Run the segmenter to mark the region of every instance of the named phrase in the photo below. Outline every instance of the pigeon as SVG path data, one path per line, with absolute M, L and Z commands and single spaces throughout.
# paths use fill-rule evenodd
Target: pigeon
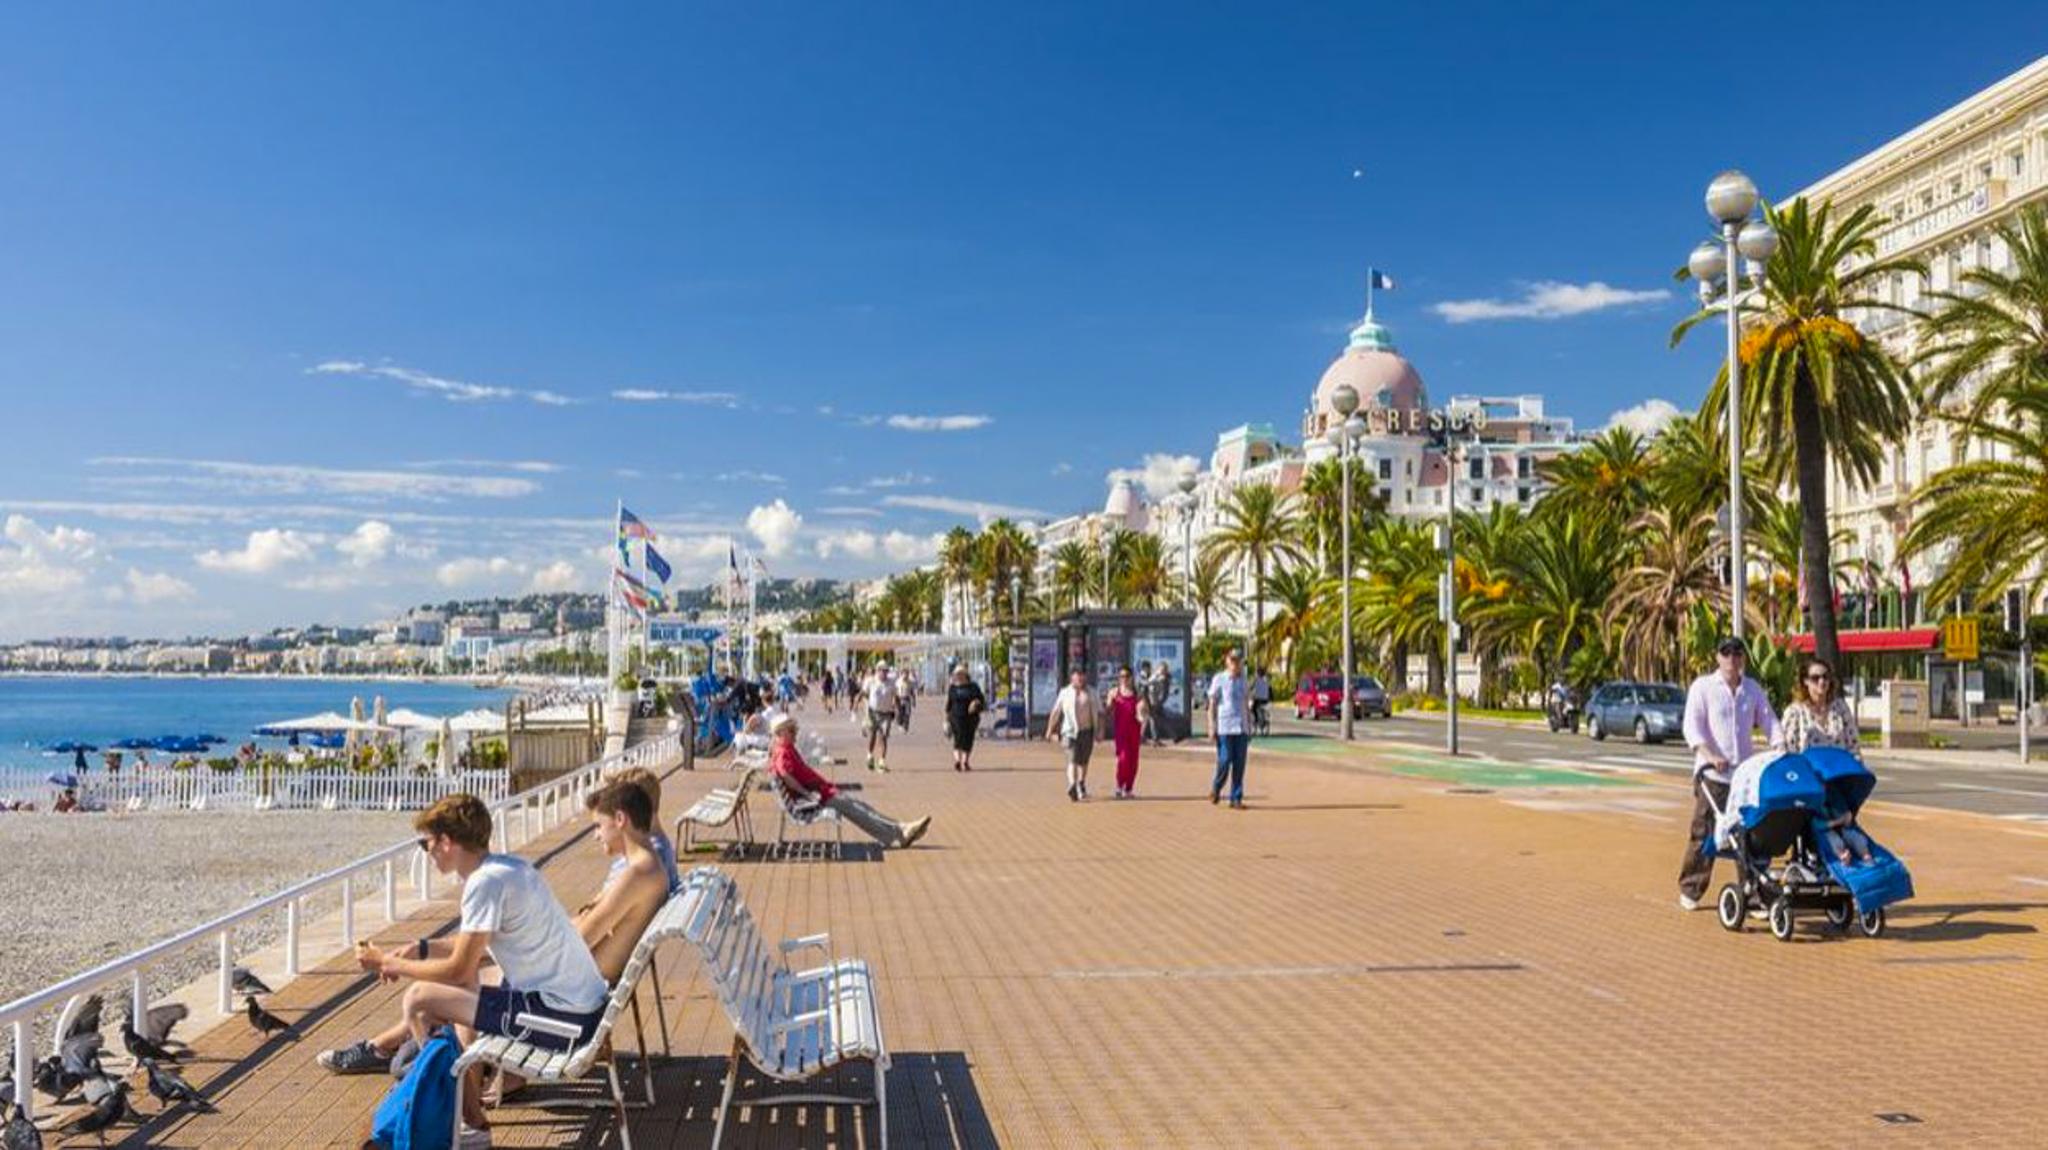
M 0 1142 L 4 1142 L 4 1150 L 42 1150 L 43 1144 L 41 1134 L 26 1115 L 17 1108 L 8 1120 L 0 1137 Z
M 82 1078 L 102 1073 L 101 1053 L 104 1043 L 104 1036 L 95 1031 L 73 1034 L 65 1039 L 60 1046 L 60 1058 L 62 1069 L 71 1075 Z
M 247 995 L 258 994 L 268 995 L 275 992 L 263 980 L 247 967 L 235 966 L 232 973 L 232 985 L 234 992 Z
M 95 994 L 86 999 L 80 1009 L 72 1018 L 63 1035 L 67 1039 L 81 1034 L 99 1032 L 103 1027 L 102 1017 L 104 1002 L 103 995 Z
M 104 1131 L 119 1122 L 139 1118 L 128 1101 L 128 1086 L 124 1083 L 116 1083 L 114 1088 L 109 1092 L 87 1112 L 63 1127 L 62 1132 L 69 1134 L 92 1134 L 98 1136 L 101 1146 L 105 1144 Z
M 32 1085 L 35 1090 L 47 1095 L 58 1105 L 64 1104 L 83 1082 L 83 1075 L 66 1070 L 61 1059 L 53 1055 L 39 1061 L 34 1065 L 32 1073 Z
M 246 999 L 246 1017 L 252 1027 L 260 1034 L 267 1036 L 276 1033 L 293 1034 L 290 1024 L 265 1010 L 252 995 Z
M 171 1030 L 189 1016 L 189 1008 L 181 1003 L 167 1003 L 149 1008 L 137 1028 L 138 1032 L 151 1041 L 158 1044 L 176 1042 L 171 1036 Z M 185 1043 L 177 1042 L 182 1047 Z
M 129 1054 L 139 1062 L 147 1060 L 156 1061 L 174 1061 L 182 1056 L 173 1052 L 137 1032 L 131 1024 L 124 1022 L 121 1029 L 122 1041 Z
M 15 1105 L 15 1081 L 10 1074 L 0 1073 L 0 1113 L 5 1113 L 7 1109 Z
M 87 1077 L 81 1086 L 85 1101 L 90 1105 L 97 1105 L 121 1085 L 119 1080 L 110 1075 L 102 1073 Z
M 167 1107 L 187 1103 L 201 1110 L 210 1111 L 215 1108 L 173 1068 L 162 1067 L 152 1060 L 144 1060 L 141 1064 L 147 1073 L 149 1092 Z

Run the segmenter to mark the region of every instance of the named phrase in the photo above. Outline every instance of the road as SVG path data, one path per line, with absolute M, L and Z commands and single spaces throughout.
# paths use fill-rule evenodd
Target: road
M 2048 823 L 2048 766 L 1997 768 L 1971 764 L 1939 765 L 1890 759 L 1874 751 L 1869 759 L 1880 780 L 1875 797 L 1881 801 L 1979 813 L 2017 820 Z M 1679 743 L 1643 745 L 1615 737 L 1599 743 L 1582 734 L 1552 733 L 1540 727 L 1468 720 L 1460 724 L 1460 753 L 1534 767 L 1591 769 L 1622 774 L 1650 771 L 1682 778 L 1691 772 L 1690 753 Z M 1357 721 L 1357 738 L 1365 744 L 1442 751 L 1445 721 L 1441 713 Z M 1301 721 L 1281 712 L 1272 719 L 1275 733 L 1336 738 L 1338 724 L 1333 720 Z

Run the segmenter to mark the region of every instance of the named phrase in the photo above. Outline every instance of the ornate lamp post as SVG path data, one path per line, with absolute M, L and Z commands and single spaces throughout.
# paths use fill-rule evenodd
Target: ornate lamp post
M 1351 385 L 1343 384 L 1331 394 L 1331 405 L 1342 421 L 1327 428 L 1326 439 L 1340 450 L 1340 598 L 1342 650 L 1340 721 L 1341 737 L 1348 741 L 1354 739 L 1353 642 L 1351 603 L 1351 498 L 1350 466 L 1356 440 L 1365 430 L 1364 421 L 1354 415 L 1359 405 L 1359 395 Z
M 1180 476 L 1177 483 L 1178 489 L 1184 497 L 1181 510 L 1183 546 L 1183 579 L 1182 586 L 1184 605 L 1192 608 L 1192 586 L 1191 529 L 1196 503 L 1193 493 L 1197 485 L 1197 475 L 1192 471 L 1185 471 Z
M 1766 265 L 1775 251 L 1779 238 L 1766 220 L 1751 218 L 1760 199 L 1754 183 L 1740 171 L 1728 170 L 1715 177 L 1707 189 L 1704 204 L 1721 231 L 1719 241 L 1701 241 L 1688 258 L 1688 270 L 1700 283 L 1700 301 L 1707 310 L 1720 310 L 1726 315 L 1727 430 L 1729 446 L 1729 528 L 1732 634 L 1739 639 L 1745 635 L 1746 576 L 1741 467 L 1744 440 L 1740 416 L 1739 316 L 1743 304 L 1761 294 Z M 1746 270 L 1750 287 L 1742 287 L 1742 270 Z

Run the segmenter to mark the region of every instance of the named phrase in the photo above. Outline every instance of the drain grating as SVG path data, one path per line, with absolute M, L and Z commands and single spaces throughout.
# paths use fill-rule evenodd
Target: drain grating
M 1878 1120 L 1889 1125 L 1907 1125 L 1922 1124 L 1923 1120 L 1915 1115 L 1904 1112 L 1887 1112 L 1874 1115 Z

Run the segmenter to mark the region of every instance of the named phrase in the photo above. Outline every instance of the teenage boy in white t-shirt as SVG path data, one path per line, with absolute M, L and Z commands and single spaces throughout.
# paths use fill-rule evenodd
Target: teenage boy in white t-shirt
M 388 954 L 365 942 L 357 946 L 358 965 L 386 980 L 414 979 L 400 1000 L 403 1031 L 421 1044 L 442 1024 L 454 1024 L 462 1032 L 515 1036 L 537 1046 L 561 1051 L 589 1038 L 601 1017 L 609 990 L 588 947 L 538 871 L 523 858 L 489 853 L 492 819 L 483 801 L 472 795 L 459 794 L 443 798 L 414 819 L 419 844 L 440 874 L 457 874 L 463 883 L 459 932 L 450 939 L 422 940 L 401 952 Z M 320 1065 L 339 1074 L 385 1070 L 402 1039 L 393 1031 L 317 1057 Z M 546 1032 L 522 1030 L 515 1021 L 520 1013 L 536 1014 L 577 1027 L 579 1038 L 570 1040 Z M 477 1090 L 465 1088 L 465 1123 L 477 1129 L 487 1127 Z M 503 974 L 502 986 L 480 986 L 478 973 L 487 951 Z

